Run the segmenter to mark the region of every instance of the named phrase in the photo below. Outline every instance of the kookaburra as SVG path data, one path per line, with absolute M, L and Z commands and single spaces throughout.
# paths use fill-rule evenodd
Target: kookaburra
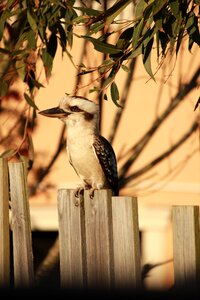
M 66 123 L 67 133 L 67 145 L 66 147 L 69 161 L 72 166 L 81 180 L 82 184 L 77 190 L 76 196 L 82 189 L 90 189 L 90 195 L 93 195 L 95 189 L 111 189 L 114 195 L 118 195 L 118 181 L 117 166 L 115 154 L 111 145 L 99 132 L 99 105 L 83 97 L 65 95 L 61 100 L 58 107 L 56 107 L 38 112 L 42 115 L 49 117 L 54 117 L 58 118 Z

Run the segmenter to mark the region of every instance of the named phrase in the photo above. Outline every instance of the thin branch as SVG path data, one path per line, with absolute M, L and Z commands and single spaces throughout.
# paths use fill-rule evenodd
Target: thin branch
M 53 165 L 57 159 L 62 150 L 63 150 L 65 143 L 64 135 L 65 131 L 65 124 L 63 124 L 63 126 L 61 130 L 61 134 L 60 134 L 58 146 L 53 156 L 48 164 L 46 168 L 44 168 L 37 179 L 37 181 L 30 189 L 30 195 L 32 196 L 36 193 L 37 189 L 41 182 L 49 173 Z
M 137 171 L 122 179 L 120 183 L 120 188 L 121 188 L 127 185 L 129 182 L 142 175 L 157 165 L 162 161 L 168 157 L 173 153 L 198 129 L 199 125 L 199 124 L 196 120 L 192 125 L 190 129 L 175 143 L 172 147 L 158 156 L 148 164 Z
M 120 103 L 121 106 L 125 107 L 126 99 L 127 101 L 130 90 L 130 87 L 132 82 L 134 71 L 135 71 L 136 59 L 132 59 L 129 69 L 130 71 L 128 74 L 127 79 L 124 86 L 122 95 Z M 109 137 L 108 139 L 111 144 L 113 143 L 115 136 L 116 138 L 117 129 L 119 128 L 119 124 L 121 120 L 124 110 L 122 109 L 118 109 L 115 116 Z
M 159 118 L 156 119 L 152 126 L 139 141 L 124 154 L 124 156 L 128 154 L 130 154 L 130 156 L 128 160 L 122 165 L 120 172 L 119 181 L 123 182 L 125 175 L 129 170 L 132 165 L 136 160 L 142 152 L 149 142 L 154 134 L 163 123 L 166 119 L 174 110 L 186 96 L 188 94 L 198 85 L 198 78 L 200 74 L 200 67 L 198 67 L 198 68 L 191 79 L 186 84 L 179 87 L 179 90 L 172 100 L 169 105 Z

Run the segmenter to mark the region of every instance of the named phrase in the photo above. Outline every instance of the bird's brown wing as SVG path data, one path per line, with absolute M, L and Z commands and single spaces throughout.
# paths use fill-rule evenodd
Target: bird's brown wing
M 97 157 L 99 161 L 106 178 L 112 190 L 114 195 L 117 196 L 119 193 L 118 182 L 117 163 L 114 151 L 110 143 L 103 137 L 99 135 L 95 135 L 93 146 Z

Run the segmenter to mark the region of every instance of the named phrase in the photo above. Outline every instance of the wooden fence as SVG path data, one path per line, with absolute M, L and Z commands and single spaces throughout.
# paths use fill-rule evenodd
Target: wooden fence
M 61 287 L 84 287 L 129 288 L 140 289 L 142 285 L 141 255 L 140 251 L 138 217 L 137 199 L 133 197 L 112 197 L 111 192 L 107 190 L 96 191 L 93 200 L 89 196 L 88 190 L 77 201 L 73 190 L 59 189 L 58 194 L 59 247 L 60 251 L 60 269 Z M 34 286 L 34 260 L 32 246 L 30 215 L 27 187 L 27 177 L 25 165 L 20 162 L 7 164 L 6 160 L 0 158 L 0 287 L 10 286 L 10 228 L 12 233 L 14 269 L 14 283 L 16 287 L 23 286 Z M 173 206 L 172 211 L 174 263 L 175 287 L 190 284 L 196 285 L 199 279 L 200 261 L 199 206 Z

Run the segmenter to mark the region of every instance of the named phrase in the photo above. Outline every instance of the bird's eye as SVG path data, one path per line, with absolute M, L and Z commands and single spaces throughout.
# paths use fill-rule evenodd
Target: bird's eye
M 77 106 L 71 106 L 70 109 L 72 112 L 81 112 L 82 110 Z

